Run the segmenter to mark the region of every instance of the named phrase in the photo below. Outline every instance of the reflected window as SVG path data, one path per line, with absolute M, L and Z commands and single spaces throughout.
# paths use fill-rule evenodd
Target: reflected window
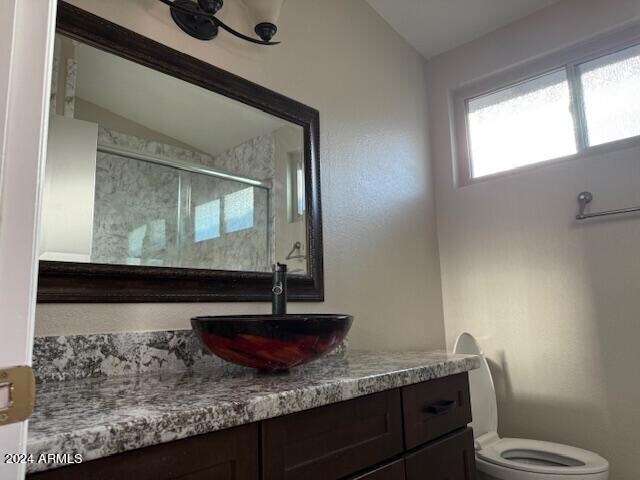
M 195 207 L 195 242 L 200 242 L 220 237 L 220 219 L 221 203 L 219 199 L 217 199 Z
M 145 258 L 145 254 L 162 251 L 166 248 L 166 221 L 163 219 L 158 219 L 136 228 L 128 234 L 128 256 L 125 262 L 129 265 L 141 265 L 144 258 L 145 263 L 155 262 L 159 265 L 163 264 L 163 260 L 156 260 Z
M 146 234 L 147 228 L 146 224 L 137 228 L 130 232 L 128 236 L 129 252 L 129 257 L 136 258 L 140 258 L 142 255 L 143 245 Z
M 299 216 L 303 216 L 305 212 L 305 195 L 304 176 L 304 172 L 302 162 L 298 162 L 296 172 L 297 198 L 297 212 Z
M 225 232 L 230 233 L 251 228 L 254 226 L 254 194 L 253 187 L 250 187 L 224 196 L 224 216 Z
M 159 219 L 153 221 L 149 223 L 148 241 L 148 245 L 150 250 L 155 252 L 156 251 L 163 250 L 166 246 L 166 221 L 163 219 Z
M 289 152 L 288 181 L 288 202 L 289 218 L 290 222 L 295 222 L 303 220 L 306 208 L 304 166 L 303 155 L 300 150 L 295 152 Z

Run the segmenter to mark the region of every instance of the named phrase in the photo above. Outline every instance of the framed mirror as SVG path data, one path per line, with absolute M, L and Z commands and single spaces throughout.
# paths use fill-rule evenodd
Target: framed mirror
M 319 113 L 314 109 L 116 25 L 62 1 L 59 5 L 52 80 L 51 111 L 42 210 L 38 298 L 40 302 L 142 302 L 269 301 L 272 263 L 287 263 L 290 271 L 289 294 L 292 301 L 323 301 L 323 269 L 319 153 Z

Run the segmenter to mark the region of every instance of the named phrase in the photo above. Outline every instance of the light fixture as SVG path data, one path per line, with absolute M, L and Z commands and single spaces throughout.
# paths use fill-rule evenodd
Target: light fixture
M 248 10 L 250 15 L 256 20 L 255 31 L 260 39 L 251 37 L 241 33 L 227 25 L 214 15 L 223 7 L 223 0 L 164 0 L 158 0 L 170 7 L 171 15 L 176 24 L 186 33 L 195 38 L 202 40 L 211 40 L 217 36 L 220 28 L 237 37 L 250 42 L 262 45 L 276 45 L 280 43 L 271 41 L 277 30 L 276 23 L 284 0 L 241 0 Z
M 284 0 L 242 0 L 249 12 L 253 17 L 255 21 L 255 31 L 257 35 L 265 41 L 270 41 L 277 32 L 276 22 L 280 15 L 280 11 Z

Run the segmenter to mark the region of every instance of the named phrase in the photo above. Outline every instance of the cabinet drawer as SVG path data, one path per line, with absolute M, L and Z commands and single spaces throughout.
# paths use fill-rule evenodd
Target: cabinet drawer
M 262 429 L 263 469 L 263 480 L 329 480 L 344 477 L 382 462 L 402 452 L 403 448 L 400 393 L 397 389 L 265 421 Z
M 258 480 L 258 440 L 259 436 L 257 424 L 244 426 L 144 448 L 76 465 L 29 475 L 27 480 L 112 480 L 116 479 L 159 480 Z
M 467 373 L 456 375 L 418 384 L 407 386 L 402 389 L 402 396 L 404 416 L 404 427 L 406 448 L 411 449 L 465 426 L 471 421 L 471 409 Z
M 476 480 L 475 457 L 473 433 L 470 427 L 443 438 L 405 457 L 406 480 Z
M 405 480 L 405 470 L 404 459 L 400 459 L 369 472 L 352 478 L 351 480 Z

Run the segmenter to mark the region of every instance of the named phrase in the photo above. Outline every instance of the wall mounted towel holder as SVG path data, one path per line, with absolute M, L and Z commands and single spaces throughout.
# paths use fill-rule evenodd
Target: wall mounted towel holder
M 299 259 L 306 259 L 306 254 L 305 256 L 302 252 L 302 244 L 300 241 L 296 241 L 298 242 L 295 242 L 292 249 L 286 257 L 286 260 Z
M 593 193 L 586 191 L 580 193 L 577 198 L 579 206 L 579 212 L 575 219 L 580 221 L 598 217 L 631 213 L 640 212 L 640 207 L 635 207 L 591 213 L 585 213 L 586 206 L 593 201 Z

